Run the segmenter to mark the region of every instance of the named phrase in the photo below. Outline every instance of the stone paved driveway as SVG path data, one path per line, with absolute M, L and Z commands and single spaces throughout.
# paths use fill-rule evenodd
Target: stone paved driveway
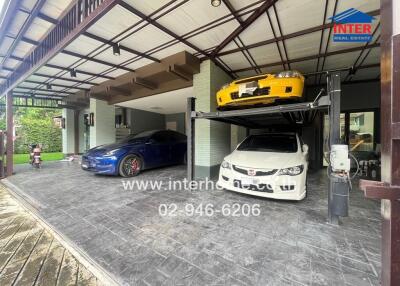
M 361 191 L 353 190 L 351 194 L 350 218 L 345 218 L 341 227 L 326 224 L 327 210 L 327 179 L 324 172 L 311 175 L 309 179 L 309 195 L 303 202 L 287 202 L 262 199 L 219 190 L 190 192 L 155 190 L 150 188 L 146 190 L 124 191 L 121 182 L 122 178 L 98 176 L 80 170 L 79 165 L 74 163 L 45 163 L 43 170 L 33 170 L 26 166 L 20 166 L 17 174 L 9 179 L 51 225 L 75 243 L 77 247 L 86 253 L 124 285 L 353 285 L 379 285 L 380 262 L 380 210 L 378 202 L 364 199 Z M 260 204 L 261 215 L 257 217 L 235 217 L 218 214 L 211 217 L 195 215 L 191 216 L 161 217 L 158 212 L 159 204 L 177 204 L 181 210 L 187 203 L 195 205 L 213 203 L 217 209 L 224 204 Z M 164 180 L 184 178 L 185 169 L 181 166 L 143 172 L 136 180 Z
M 4 286 L 11 285 L 35 285 L 39 286 L 56 285 L 100 285 L 96 278 L 82 265 L 47 231 L 11 197 L 2 185 L 0 185 L 0 285 Z

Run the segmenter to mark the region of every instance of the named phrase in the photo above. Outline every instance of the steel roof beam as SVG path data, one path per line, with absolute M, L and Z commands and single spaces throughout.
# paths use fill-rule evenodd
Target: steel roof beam
M 11 56 L 10 54 L 9 59 L 20 61 L 24 61 L 24 59 L 23 58 L 12 55 Z M 5 57 L 5 55 L 0 55 L 0 57 Z
M 8 67 L 2 66 L 1 65 L 1 69 L 6 70 L 4 71 L 14 72 L 14 69 Z
M 324 14 L 323 17 L 322 26 L 324 26 L 326 21 L 327 12 L 328 6 L 328 1 L 330 0 L 325 0 Z M 318 53 L 320 54 L 322 50 L 323 39 L 324 37 L 325 29 L 322 29 L 321 31 L 321 35 L 320 40 Z M 318 72 L 319 68 L 320 61 L 320 57 L 318 57 L 316 67 L 316 72 Z M 316 84 L 317 77 L 315 77 L 315 82 Z M 331 24 L 333 24 L 332 22 Z
M 165 27 L 149 17 L 144 14 L 127 3 L 123 1 L 119 3 L 121 6 L 137 16 L 151 24 L 167 34 L 181 42 L 204 55 L 207 56 L 203 51 L 191 43 L 181 37 Z
M 120 6 L 121 6 L 137 16 L 151 24 L 170 36 L 174 38 L 180 42 L 188 46 L 203 55 L 210 59 L 218 66 L 222 69 L 229 75 L 233 77 L 231 73 L 228 70 L 215 60 L 215 57 L 211 57 L 206 53 L 202 50 L 196 46 L 170 30 L 156 21 L 149 17 L 144 14 L 127 3 L 123 1 L 119 2 Z
M 278 29 L 281 36 L 283 35 L 279 18 L 276 8 L 275 4 L 273 4 L 273 8 L 276 18 L 277 23 L 278 25 Z M 287 66 L 288 66 L 289 70 L 290 68 L 291 70 L 290 63 L 289 59 L 285 42 L 285 39 L 282 39 L 282 43 L 286 59 L 288 62 Z
M 306 61 L 316 59 L 325 55 L 325 54 L 320 54 L 293 59 L 292 59 L 288 61 L 280 62 L 282 61 L 260 65 L 260 68 L 265 68 L 285 64 L 283 63 L 287 64 L 288 62 L 292 63 Z M 375 48 L 380 46 L 379 43 L 373 43 L 375 44 L 370 44 L 366 47 L 362 46 L 360 47 L 356 47 L 340 50 L 330 52 L 326 53 L 326 58 L 327 57 L 330 56 L 343 54 L 362 50 L 363 48 L 366 49 L 370 49 Z M 232 72 L 240 72 L 252 70 L 252 67 L 247 67 L 249 68 L 244 68 L 235 70 Z
M 333 23 L 328 23 L 326 24 L 320 25 L 310 28 L 309 28 L 289 34 L 281 36 L 281 37 L 274 38 L 256 43 L 248 45 L 245 48 L 250 49 L 259 47 L 275 43 L 279 41 L 285 40 L 301 36 L 309 34 L 323 30 L 333 27 Z M 222 56 L 234 53 L 239 52 L 244 49 L 244 48 L 236 48 L 226 51 L 225 51 L 218 53 L 218 56 Z M 375 11 L 368 12 L 366 13 L 372 16 L 374 16 L 379 15 L 380 11 L 381 10 L 373 10 Z
M 88 56 L 79 54 L 71 51 L 63 50 L 61 53 L 80 58 L 85 60 L 90 61 L 97 63 L 115 68 L 124 70 L 130 72 L 134 72 L 135 70 L 128 68 L 124 66 L 118 65 L 108 62 L 101 60 Z
M 20 40 L 27 43 L 32 45 L 37 46 L 40 44 L 38 41 L 33 40 L 26 37 L 22 37 Z
M 71 86 L 59 84 L 52 83 L 48 83 L 37 81 L 29 80 L 25 80 L 24 82 L 36 84 L 43 85 L 50 84 L 52 86 L 60 87 L 64 88 L 75 89 L 86 91 L 88 91 L 91 89 L 86 88 Z
M 269 23 L 273 34 L 278 51 L 282 64 L 285 61 L 284 60 L 279 43 L 279 40 L 278 42 L 277 37 L 274 26 L 273 26 L 271 18 L 269 13 L 267 9 L 266 13 L 268 20 Z M 286 70 L 286 66 L 287 65 L 283 64 L 282 65 L 284 70 Z
M 364 45 L 364 49 L 361 50 L 359 55 L 356 59 L 353 64 L 353 68 L 354 75 L 360 67 L 361 66 L 362 66 L 364 62 L 369 55 L 371 51 L 371 49 L 368 50 L 365 55 L 363 59 L 359 62 L 365 50 L 365 47 L 367 47 L 369 43 L 368 42 Z M 350 70 L 345 79 L 345 81 L 351 81 L 353 77 Z M 377 32 L 380 26 L 380 23 L 378 23 L 378 24 L 374 30 L 374 31 L 371 38 L 372 39 Z M 379 35 L 374 42 L 375 43 L 377 43 L 379 41 L 380 37 L 380 35 Z
M 20 41 L 25 42 L 32 45 L 36 46 L 39 45 L 39 42 L 36 41 L 28 38 L 24 36 L 22 37 L 21 37 Z M 13 36 L 9 35 L 6 35 L 4 36 L 13 40 L 16 40 L 17 38 Z
M 63 91 L 54 90 L 50 90 L 41 88 L 37 88 L 23 87 L 19 86 L 15 88 L 18 89 L 22 89 L 34 91 L 51 92 L 60 93 L 68 95 L 71 95 L 75 93 L 71 92 Z M 17 92 L 19 91 L 14 91 Z
M 50 94 L 40 93 L 34 92 L 36 93 L 27 93 L 20 91 L 15 91 L 17 92 L 13 92 L 13 96 L 15 94 L 16 96 L 35 97 L 36 95 L 41 96 L 56 97 L 56 96 L 60 99 L 64 99 L 67 97 L 64 95 Z
M 102 17 L 114 7 L 120 3 L 120 0 L 103 0 L 101 1 L 90 1 L 94 5 L 87 6 L 83 5 L 83 9 L 78 9 L 79 2 L 74 2 L 72 7 L 66 12 L 64 16 L 59 22 L 47 35 L 40 44 L 27 57 L 30 62 L 24 61 L 9 78 L 8 82 L 1 85 L 0 91 L 2 96 L 16 87 L 34 72 L 47 63 L 52 58 L 65 48 L 74 40 Z M 65 29 L 64 25 L 69 25 L 69 29 Z M 35 16 L 39 13 L 38 9 Z M 39 0 L 40 2 L 45 0 Z
M 47 0 L 39 0 L 35 5 L 33 9 L 29 15 L 27 20 L 25 22 L 22 27 L 19 31 L 17 36 L 14 40 L 10 47 L 8 49 L 6 55 L 7 56 L 3 58 L 2 62 L 3 64 L 6 60 L 12 53 L 15 49 L 18 44 L 23 38 L 25 39 L 24 35 L 30 27 L 33 21 L 42 8 L 46 1 Z
M 235 10 L 233 6 L 229 0 L 222 0 L 222 1 L 234 17 L 240 25 L 243 25 L 243 20 L 240 18 L 238 14 Z
M 94 76 L 98 77 L 112 80 L 116 78 L 115 77 L 107 76 L 108 75 L 103 75 L 95 73 L 87 72 L 88 71 L 79 70 L 71 68 L 59 66 L 60 65 L 49 64 L 45 64 L 46 67 L 48 67 L 63 70 L 70 72 L 70 71 L 75 70 L 77 74 L 78 73 L 90 76 Z
M 146 54 L 119 44 L 119 47 L 120 49 L 141 57 L 148 59 L 152 61 L 160 63 L 161 61 L 158 59 L 153 57 Z M 112 45 L 117 43 L 113 43 L 113 42 L 99 36 L 92 34 L 88 32 L 84 32 L 83 35 L 98 41 L 103 43 L 105 44 Z
M 0 23 L 0 43 L 3 43 L 4 38 L 6 35 L 6 33 L 10 30 L 10 26 L 13 20 L 20 4 L 20 2 L 18 1 L 6 1 L 4 6 L 3 8 L 4 12 L 4 16 L 1 22 Z M 8 6 L 5 5 L 8 4 Z
M 60 76 L 55 76 L 39 73 L 35 73 L 32 75 L 41 76 L 39 77 L 44 77 L 56 80 L 60 80 L 72 82 L 76 83 L 92 85 L 96 86 L 99 84 L 88 81 L 82 81 L 71 78 L 67 78 Z
M 329 28 L 329 30 L 327 40 L 325 47 L 325 52 L 323 56 L 322 64 L 321 69 L 322 70 L 324 69 L 327 55 L 330 41 L 331 41 L 331 37 L 333 26 Z M 335 0 L 334 8 L 333 13 L 333 15 L 336 15 L 337 6 L 338 4 L 338 0 Z M 321 81 L 322 75 L 320 75 L 319 80 L 319 84 Z M 331 20 L 332 23 L 335 21 Z
M 261 71 L 258 67 L 257 63 L 256 63 L 254 58 L 248 50 L 247 49 L 243 51 L 242 52 L 243 56 L 244 56 L 251 66 L 253 66 L 254 69 L 256 73 L 261 73 Z M 232 15 L 240 25 L 243 25 L 243 20 L 239 17 L 237 12 L 229 0 L 223 0 L 223 1 L 225 5 L 231 13 Z M 245 45 L 241 39 L 239 38 L 241 37 L 237 37 L 237 42 L 235 38 L 234 40 L 235 44 L 239 47 L 240 47 L 239 42 L 244 48 L 245 46 Z
M 42 13 L 40 13 L 36 16 L 39 16 L 37 17 L 48 22 L 52 24 L 56 25 L 60 22 L 58 20 L 46 15 Z
M 276 2 L 279 0 L 268 0 L 263 4 L 252 14 L 237 28 L 222 42 L 215 48 L 211 54 L 211 57 L 216 57 L 219 52 L 238 36 L 246 29 L 257 19 L 266 11 Z

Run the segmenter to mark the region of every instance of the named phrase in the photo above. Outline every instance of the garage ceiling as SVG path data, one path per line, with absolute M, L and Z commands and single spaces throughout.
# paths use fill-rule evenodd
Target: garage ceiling
M 379 66 L 380 58 L 379 38 L 380 32 L 379 0 L 305 0 L 301 1 L 285 0 L 224 0 L 219 7 L 213 7 L 207 0 L 168 0 L 152 1 L 116 0 L 117 4 L 84 32 L 19 85 L 13 91 L 16 96 L 33 94 L 64 95 L 77 92 L 144 66 L 181 51 L 185 50 L 202 59 L 211 58 L 234 77 L 240 77 L 289 69 L 296 69 L 304 73 L 350 66 L 360 67 L 352 78 L 345 72 L 342 80 L 348 82 L 355 81 L 378 80 L 380 76 Z M 76 2 L 72 0 L 24 0 L 14 3 L 14 16 L 6 23 L 8 27 L 1 29 L 0 60 L 1 64 L 0 77 L 0 85 L 4 85 L 7 80 L 24 60 L 43 40 Z M 372 41 L 366 45 L 362 43 L 332 43 L 332 30 L 330 17 L 350 8 L 354 8 L 374 15 L 373 29 L 374 33 Z M 263 7 L 267 7 L 243 32 L 235 34 L 231 41 L 224 43 L 229 35 L 240 29 Z M 323 83 L 324 79 L 319 77 L 310 77 L 307 84 L 316 84 Z M 120 56 L 114 55 L 112 46 L 119 43 L 121 50 Z M 71 77 L 70 69 L 76 70 L 76 77 Z
M 164 114 L 170 114 L 181 113 L 186 111 L 187 103 L 186 99 L 193 96 L 193 89 L 194 88 L 190 87 L 177 90 L 155 95 L 141 98 L 120 103 L 117 105 L 119 106 L 137 109 Z

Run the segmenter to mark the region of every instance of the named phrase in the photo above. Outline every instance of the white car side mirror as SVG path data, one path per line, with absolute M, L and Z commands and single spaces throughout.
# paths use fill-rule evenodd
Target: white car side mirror
M 306 155 L 307 155 L 309 150 L 309 146 L 306 144 L 304 144 L 302 148 L 303 150 L 303 154 Z

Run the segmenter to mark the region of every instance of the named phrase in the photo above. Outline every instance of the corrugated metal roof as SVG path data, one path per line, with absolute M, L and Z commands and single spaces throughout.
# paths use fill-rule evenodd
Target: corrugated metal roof
M 37 70 L 39 74 L 99 83 L 107 79 L 78 73 L 76 78 L 70 78 L 69 69 L 73 68 L 95 74 L 100 73 L 114 77 L 125 73 L 126 71 L 91 61 L 91 58 L 136 69 L 153 62 L 126 50 L 130 49 L 160 59 L 184 50 L 204 58 L 194 49 L 211 51 L 222 42 L 230 34 L 241 25 L 224 3 L 217 7 L 212 7 L 208 1 L 201 0 L 155 1 L 144 1 L 124 0 L 130 5 L 150 18 L 143 19 L 120 5 L 114 7 L 86 32 L 111 43 L 118 43 L 126 49 L 121 49 L 121 56 L 113 56 L 111 45 L 81 34 L 64 49 L 90 58 L 83 59 L 61 53 L 51 59 L 49 63 L 65 69 L 57 69 L 44 66 Z M 323 68 L 330 69 L 352 65 L 358 57 L 358 64 L 378 64 L 380 60 L 379 48 L 361 50 L 363 43 L 334 43 L 329 37 L 329 29 L 313 29 L 319 26 L 330 23 L 336 6 L 336 14 L 351 8 L 366 12 L 379 10 L 379 0 L 350 0 L 344 1 L 306 0 L 302 1 L 278 0 L 274 9 L 270 8 L 268 14 L 264 13 L 232 42 L 222 49 L 223 57 L 217 54 L 216 61 L 222 60 L 228 70 L 239 71 L 237 76 L 249 76 L 257 73 L 257 66 L 268 66 L 260 68 L 262 72 L 274 72 L 284 69 L 282 64 L 271 66 L 267 65 L 283 61 L 292 61 L 291 68 L 307 73 Z M 46 0 L 41 7 L 38 15 L 32 20 L 21 41 L 9 52 L 10 48 L 40 0 L 25 0 L 20 2 L 8 26 L 6 33 L 1 34 L 0 53 L 1 68 L 0 73 L 0 85 L 10 74 L 10 70 L 17 68 L 20 63 L 19 58 L 24 58 L 36 48 L 31 42 L 41 42 L 68 10 L 73 0 Z M 265 1 L 249 1 L 229 0 L 240 21 L 246 20 Z M 372 67 L 356 74 L 355 79 L 376 79 L 379 75 L 379 68 Z M 36 80 L 46 83 L 61 83 L 72 87 L 74 82 L 32 75 Z M 359 51 L 324 57 L 325 52 L 340 51 L 352 47 L 360 47 Z M 156 22 L 189 42 L 194 46 L 189 46 L 157 26 L 152 21 Z M 379 42 L 380 30 L 378 26 L 380 19 L 378 14 L 371 27 L 378 29 L 371 42 Z M 285 35 L 311 30 L 302 35 L 285 39 Z M 301 59 L 321 53 L 320 59 Z M 89 84 L 76 83 L 77 86 L 91 87 Z M 43 87 L 43 85 L 22 85 L 21 86 Z M 274 39 L 274 34 L 280 39 L 277 44 Z M 323 20 L 325 8 L 327 12 Z M 11 56 L 6 58 L 8 52 Z

